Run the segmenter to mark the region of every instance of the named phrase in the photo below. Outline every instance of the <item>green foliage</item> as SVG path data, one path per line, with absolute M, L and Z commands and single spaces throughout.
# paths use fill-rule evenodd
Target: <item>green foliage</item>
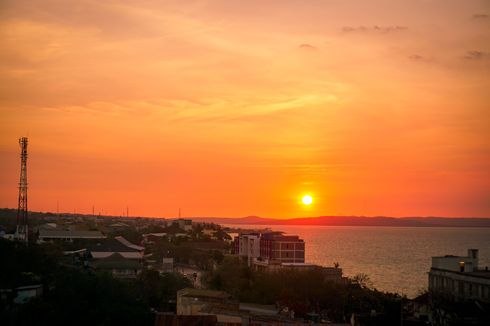
M 29 247 L 23 243 L 4 240 L 0 238 L 0 260 L 2 263 L 2 268 L 0 268 L 0 288 L 10 288 L 25 285 L 37 284 L 42 280 L 49 281 L 52 277 L 52 271 L 57 269 L 57 259 L 61 256 L 61 252 L 53 245 L 40 246 L 35 244 L 30 244 Z
M 216 231 L 216 233 L 215 234 L 218 240 L 222 241 L 227 240 L 231 241 L 232 240 L 231 236 L 220 228 Z
M 244 297 L 244 293 L 250 288 L 251 284 L 251 278 L 250 280 L 251 273 L 247 266 L 239 262 L 238 257 L 232 256 L 226 256 L 224 259 L 222 264 L 212 273 L 207 276 L 207 283 L 214 289 L 226 291 L 236 297 L 241 299 Z
M 138 280 L 138 284 L 144 296 L 148 301 L 148 303 L 151 307 L 160 311 L 173 311 L 175 307 L 176 292 L 181 289 L 189 287 L 193 287 L 191 281 L 180 274 L 176 273 L 166 273 L 160 276 L 157 271 L 151 270 L 145 270 L 140 276 Z
M 216 270 L 208 274 L 205 280 L 211 288 L 228 292 L 243 302 L 253 302 L 263 304 L 275 304 L 280 307 L 295 311 L 296 316 L 303 316 L 308 313 L 315 312 L 333 321 L 342 322 L 347 321 L 352 313 L 365 313 L 374 310 L 387 316 L 387 324 L 399 319 L 399 313 L 400 305 L 398 296 L 384 293 L 362 286 L 356 281 L 346 279 L 341 282 L 329 282 L 321 268 L 305 271 L 281 270 L 274 272 L 253 272 L 235 256 L 227 256 Z M 366 276 L 361 280 L 367 280 Z
M 456 299 L 451 293 L 435 291 L 426 291 L 421 294 L 421 296 L 426 296 L 428 305 L 431 313 L 431 321 L 433 326 L 446 326 L 469 325 L 490 325 L 490 304 L 487 302 L 480 302 L 476 300 L 468 300 Z
M 133 284 L 115 279 L 110 274 L 96 274 L 72 269 L 68 270 L 60 269 L 56 274 L 55 282 L 46 291 L 42 299 L 34 300 L 20 307 L 19 315 L 17 316 L 19 324 L 29 325 L 33 324 L 42 325 L 87 325 L 91 324 L 102 325 L 150 325 L 153 318 L 149 309 Z

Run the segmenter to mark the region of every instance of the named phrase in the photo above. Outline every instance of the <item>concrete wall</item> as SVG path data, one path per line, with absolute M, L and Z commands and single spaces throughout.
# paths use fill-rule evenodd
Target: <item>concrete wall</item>
M 457 272 L 437 270 L 432 269 L 429 274 L 429 290 L 434 291 L 447 293 L 453 295 L 457 298 L 464 299 L 479 299 L 483 301 L 490 302 L 490 278 L 479 277 Z

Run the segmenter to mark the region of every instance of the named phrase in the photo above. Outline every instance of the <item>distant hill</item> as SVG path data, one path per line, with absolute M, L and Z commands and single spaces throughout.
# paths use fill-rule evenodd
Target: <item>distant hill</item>
M 380 216 L 373 217 L 357 216 L 327 216 L 296 218 L 289 219 L 267 218 L 256 216 L 249 216 L 238 218 L 214 217 L 188 217 L 195 221 L 210 222 L 220 224 L 231 224 L 242 225 L 246 224 L 261 225 L 314 225 L 318 226 L 322 225 L 327 226 L 380 226 L 403 227 L 490 227 L 490 218 L 484 218 L 462 217 L 458 218 L 438 217 L 407 217 L 399 218 Z M 16 209 L 10 209 L 0 208 L 0 225 L 6 225 L 15 226 Z M 31 222 L 35 222 L 35 220 L 46 216 L 55 216 L 55 214 L 47 212 L 29 212 L 29 217 Z M 76 214 L 72 216 L 77 216 L 81 217 L 90 215 Z M 72 215 L 68 213 L 61 214 L 66 217 Z M 117 216 L 104 216 L 106 217 L 117 218 Z
M 194 220 L 199 220 L 221 224 L 245 224 L 268 225 L 308 225 L 341 226 L 381 226 L 404 227 L 490 227 L 490 218 L 470 218 L 424 217 L 408 217 L 400 218 L 377 216 L 379 217 L 349 216 L 329 216 L 311 217 L 287 219 L 281 219 L 263 218 L 255 216 L 238 218 L 194 218 Z

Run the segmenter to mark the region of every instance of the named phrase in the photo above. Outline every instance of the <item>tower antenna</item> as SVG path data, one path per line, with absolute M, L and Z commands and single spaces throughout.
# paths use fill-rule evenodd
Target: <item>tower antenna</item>
M 28 242 L 28 217 L 27 194 L 27 190 L 28 186 L 27 179 L 27 153 L 28 137 L 23 137 L 19 139 L 19 144 L 21 148 L 21 165 L 19 187 L 18 203 L 17 218 L 16 237 L 18 240 Z

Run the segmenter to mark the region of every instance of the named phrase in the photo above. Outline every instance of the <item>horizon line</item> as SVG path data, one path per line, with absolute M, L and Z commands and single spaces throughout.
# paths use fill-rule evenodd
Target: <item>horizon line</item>
M 309 219 L 331 217 L 345 217 L 368 218 L 384 218 L 399 219 L 422 218 L 433 218 L 456 219 L 490 219 L 490 216 L 448 216 L 426 215 L 402 216 L 376 215 L 322 215 L 314 216 L 292 217 L 283 218 L 277 217 L 266 217 L 255 215 L 240 216 L 236 217 L 224 216 L 183 216 L 179 217 L 177 216 L 173 217 L 155 216 L 146 216 L 132 215 L 128 216 L 105 214 L 98 214 L 66 212 L 36 211 L 28 210 L 29 213 L 40 213 L 58 215 L 73 215 L 90 216 L 111 217 L 122 218 L 120 217 L 131 218 L 147 218 L 170 219 L 188 218 L 189 219 L 235 219 L 256 218 L 268 220 L 274 220 L 283 221 L 299 219 Z M 5 208 L 0 208 L 0 210 L 18 210 L 16 208 L 3 207 Z

